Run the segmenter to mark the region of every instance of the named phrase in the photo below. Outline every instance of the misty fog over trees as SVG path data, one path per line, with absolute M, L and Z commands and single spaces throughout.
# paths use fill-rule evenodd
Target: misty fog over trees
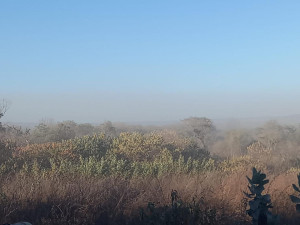
M 141 218 L 136 212 L 152 204 L 153 210 L 158 210 L 157 215 L 169 215 L 164 220 L 172 222 L 169 212 L 174 205 L 169 206 L 169 192 L 172 196 L 172 205 L 177 198 L 185 201 L 180 210 L 191 207 L 199 213 L 203 213 L 203 217 L 198 217 L 193 214 L 182 214 L 183 218 L 175 218 L 177 222 L 191 217 L 199 224 L 249 224 L 249 218 L 245 213 L 246 207 L 237 212 L 243 199 L 242 191 L 234 189 L 237 187 L 244 191 L 246 179 L 242 179 L 252 167 L 263 169 L 274 179 L 269 187 L 271 195 L 275 200 L 275 211 L 283 215 L 282 220 L 294 225 L 298 224 L 292 202 L 288 199 L 288 193 L 293 193 L 285 185 L 283 190 L 281 186 L 284 182 L 294 182 L 290 179 L 300 172 L 300 124 L 286 125 L 271 120 L 256 128 L 241 128 L 219 129 L 210 118 L 202 117 L 190 117 L 173 124 L 157 126 L 133 125 L 108 121 L 97 125 L 86 123 L 81 124 L 71 121 L 54 122 L 50 120 L 44 120 L 31 129 L 0 123 L 0 181 L 0 194 L 5 197 L 0 200 L 0 222 L 25 218 L 37 224 L 61 223 L 70 224 L 103 224 L 106 220 L 113 224 L 147 224 L 160 218 L 147 213 Z M 8 112 L 8 105 L 4 100 L 0 108 L 1 120 Z M 227 194 L 222 193 L 228 188 L 236 191 Z M 221 212 L 226 205 L 227 212 Z M 220 191 L 219 195 L 214 194 L 216 190 Z M 14 212 L 7 212 L 10 207 Z M 165 212 L 160 211 L 163 205 Z M 202 198 L 196 199 L 199 194 Z
M 222 159 L 238 157 L 249 154 L 251 146 L 258 144 L 261 148 L 271 152 L 277 159 L 276 163 L 286 164 L 287 162 L 296 167 L 300 161 L 299 157 L 300 124 L 290 125 L 280 124 L 274 120 L 267 121 L 261 126 L 254 128 L 226 128 L 218 129 L 210 118 L 202 117 L 190 117 L 173 124 L 156 126 L 152 125 L 132 125 L 124 123 L 107 121 L 98 125 L 87 123 L 78 123 L 71 121 L 54 122 L 53 120 L 45 120 L 41 122 L 32 129 L 24 128 L 12 125 L 3 125 L 0 120 L 1 132 L 1 137 L 13 140 L 22 145 L 40 144 L 54 142 L 59 142 L 76 138 L 98 134 L 102 134 L 113 139 L 118 137 L 124 133 L 138 133 L 142 135 L 155 134 L 163 134 L 164 138 L 171 134 L 178 138 L 187 138 L 193 143 L 195 152 L 200 151 L 206 152 L 212 157 Z M 0 111 L 0 118 L 4 116 L 9 107 L 7 101 L 2 100 Z

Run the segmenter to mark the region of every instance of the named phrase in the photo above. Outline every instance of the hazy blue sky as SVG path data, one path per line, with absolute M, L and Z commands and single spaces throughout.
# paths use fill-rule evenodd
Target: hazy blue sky
M 0 98 L 8 99 L 11 103 L 10 109 L 3 119 L 7 121 L 38 121 L 44 118 L 52 118 L 59 121 L 69 119 L 81 122 L 100 122 L 106 120 L 131 122 L 136 121 L 154 121 L 177 120 L 190 116 L 205 116 L 211 118 L 238 117 L 249 117 L 300 114 L 300 1 L 253 0 L 249 1 L 212 0 L 200 1 L 144 1 L 140 0 L 132 1 L 80 1 L 70 0 L 59 1 L 1 0 L 0 5 Z

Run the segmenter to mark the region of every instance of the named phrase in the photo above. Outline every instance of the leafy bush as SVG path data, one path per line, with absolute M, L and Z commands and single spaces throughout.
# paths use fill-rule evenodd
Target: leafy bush
M 1 154 L 0 160 L 0 164 L 1 164 L 8 160 L 12 158 L 13 153 L 16 148 L 16 143 L 10 140 L 0 140 L 0 156 Z
M 49 163 L 50 158 L 57 160 L 72 160 L 79 161 L 80 157 L 87 158 L 91 156 L 95 157 L 99 159 L 105 155 L 110 146 L 111 142 L 110 138 L 107 138 L 103 133 L 98 135 L 88 136 L 84 136 L 80 138 L 76 138 L 59 142 L 52 142 L 41 144 L 33 144 L 25 146 L 19 147 L 15 153 L 16 158 L 21 158 L 25 161 L 30 161 L 35 158 L 38 162 L 43 164 L 45 161 Z
M 292 202 L 296 204 L 296 209 L 299 213 L 300 211 L 300 198 L 296 196 L 292 195 L 290 195 L 290 199 L 291 197 Z M 299 193 L 300 195 L 300 175 L 299 173 L 297 177 L 298 179 L 298 186 L 294 184 L 292 184 L 293 187 L 295 191 Z
M 162 148 L 163 139 L 161 135 L 154 133 L 146 134 L 146 135 L 139 133 L 135 132 L 131 133 L 127 132 L 122 132 L 118 137 L 113 140 L 111 152 L 123 158 L 125 158 L 131 161 L 148 161 L 153 159 L 161 152 Z
M 249 183 L 248 188 L 250 192 L 251 193 L 244 193 L 250 200 L 249 199 L 249 204 L 250 208 L 247 211 L 248 215 L 252 217 L 252 219 L 253 225 L 271 225 L 279 224 L 279 217 L 277 216 L 272 215 L 272 213 L 268 210 L 273 207 L 272 206 L 271 199 L 269 194 L 264 195 L 261 193 L 265 190 L 264 185 L 270 182 L 268 181 L 270 180 L 266 180 L 266 174 L 262 173 L 254 168 L 253 169 L 252 177 L 251 179 L 247 176 L 248 181 Z

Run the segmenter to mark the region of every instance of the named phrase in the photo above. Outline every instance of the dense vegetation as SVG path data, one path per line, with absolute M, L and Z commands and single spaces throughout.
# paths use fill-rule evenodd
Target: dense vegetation
M 248 203 L 242 191 L 247 191 L 247 181 L 245 177 L 251 173 L 251 168 L 255 167 L 264 171 L 272 182 L 265 183 L 272 200 L 274 214 L 280 214 L 282 224 L 299 224 L 299 219 L 294 204 L 288 196 L 295 193 L 291 183 L 297 183 L 297 175 L 300 171 L 300 157 L 299 153 L 300 131 L 299 127 L 281 125 L 272 121 L 255 130 L 239 130 L 221 131 L 216 129 L 211 120 L 204 118 L 189 118 L 176 125 L 165 127 L 138 127 L 117 125 L 107 122 L 99 126 L 80 124 L 70 121 L 54 124 L 41 123 L 31 131 L 1 124 L 0 155 L 0 223 L 27 220 L 36 224 L 244 224 L 251 224 L 251 219 L 246 213 Z

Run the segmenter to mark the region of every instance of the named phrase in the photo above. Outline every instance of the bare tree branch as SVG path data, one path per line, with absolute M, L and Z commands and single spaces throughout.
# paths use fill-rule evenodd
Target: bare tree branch
M 9 102 L 7 100 L 3 99 L 2 100 L 1 102 L 0 100 L 0 118 L 3 117 L 7 110 L 8 110 L 9 106 Z

